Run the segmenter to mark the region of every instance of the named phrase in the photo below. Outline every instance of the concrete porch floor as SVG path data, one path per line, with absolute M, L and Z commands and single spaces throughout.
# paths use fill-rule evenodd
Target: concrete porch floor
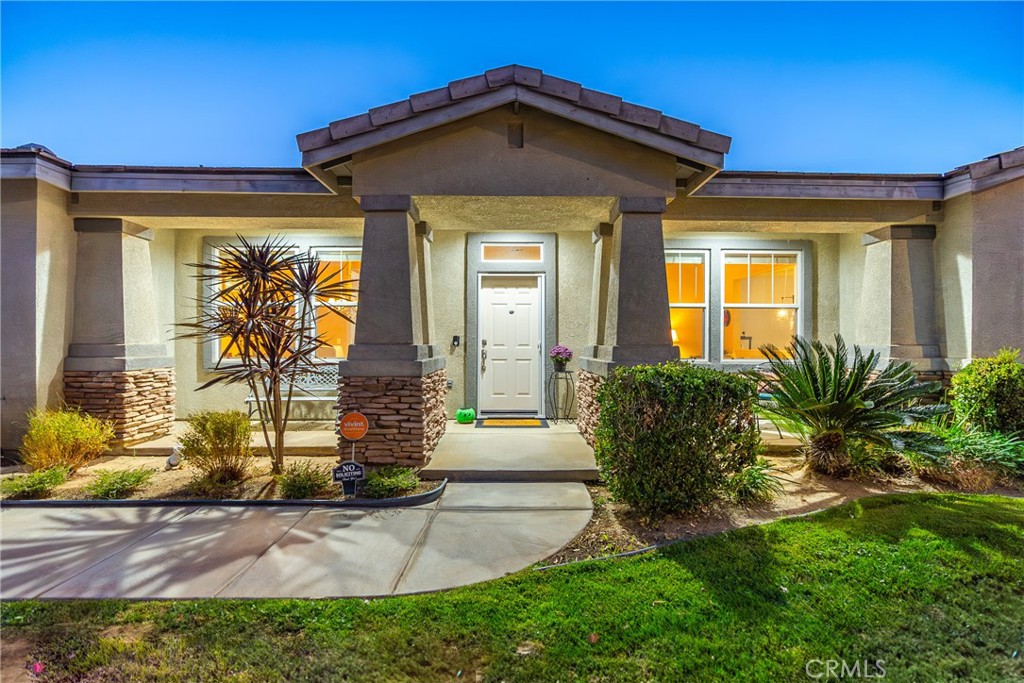
M 423 479 L 438 479 L 447 478 L 453 481 L 530 481 L 545 482 L 591 481 L 599 478 L 593 452 L 580 435 L 574 423 L 549 424 L 549 428 L 479 428 L 472 424 L 465 425 L 450 422 L 428 465 L 419 472 Z

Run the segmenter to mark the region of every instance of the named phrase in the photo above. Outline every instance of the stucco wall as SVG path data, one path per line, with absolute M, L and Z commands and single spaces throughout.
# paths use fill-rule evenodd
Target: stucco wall
M 176 242 L 178 231 L 165 229 L 153 230 L 153 239 L 150 243 L 150 253 L 154 295 L 154 314 L 159 342 L 166 345 L 168 355 L 174 351 L 175 322 L 176 280 L 177 261 Z
M 0 232 L 2 287 L 0 381 L 4 396 L 0 432 L 3 449 L 16 449 L 24 430 L 26 413 L 34 408 L 58 405 L 61 399 L 63 363 L 72 330 L 74 280 L 77 237 L 71 219 L 66 215 L 67 193 L 51 185 L 31 180 L 5 180 L 2 186 L 2 218 Z
M 496 109 L 353 155 L 353 193 L 357 196 L 375 194 L 517 196 L 675 196 L 675 157 L 585 126 L 567 122 L 564 118 L 523 107 L 518 115 L 508 108 Z M 524 142 L 521 148 L 510 146 L 508 128 L 509 123 L 523 124 Z
M 973 195 L 972 249 L 973 257 L 972 289 L 973 293 L 971 345 L 973 356 L 991 355 L 1003 347 L 1024 347 L 1024 179 L 1019 179 Z
M 941 351 L 951 369 L 959 369 L 971 355 L 973 292 L 972 242 L 973 224 L 972 197 L 968 193 L 945 202 L 943 222 L 936 226 L 936 237 L 934 243 L 935 273 L 937 286 L 936 315 Z
M 67 214 L 68 193 L 47 183 L 39 183 L 38 216 L 36 250 L 36 313 L 37 379 L 36 398 L 38 406 L 53 406 L 59 402 L 63 391 L 63 363 L 72 334 L 74 310 L 74 289 L 77 235 L 74 231 L 73 221 Z
M 881 242 L 867 246 L 862 244 L 862 234 L 845 234 L 840 237 L 840 263 L 838 280 L 840 295 L 840 332 L 847 343 L 873 349 L 888 349 L 890 342 L 891 298 L 890 287 L 890 246 L 888 242 Z
M 4 394 L 0 410 L 0 445 L 4 450 L 17 448 L 22 433 L 25 413 L 35 407 L 36 391 L 36 308 L 26 303 L 35 301 L 36 283 L 35 273 L 36 225 L 36 180 L 4 180 L 0 189 L 0 200 L 2 204 L 2 220 L 0 224 L 0 324 L 0 388 Z

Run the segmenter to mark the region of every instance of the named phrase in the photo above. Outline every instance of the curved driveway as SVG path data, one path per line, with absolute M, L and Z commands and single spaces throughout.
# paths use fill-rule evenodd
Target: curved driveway
M 588 523 L 593 507 L 583 483 L 450 483 L 439 501 L 415 508 L 376 510 L 305 508 L 8 508 L 0 512 L 0 594 L 4 598 L 104 598 L 313 597 L 378 596 L 438 590 L 496 578 L 528 566 L 556 552 Z

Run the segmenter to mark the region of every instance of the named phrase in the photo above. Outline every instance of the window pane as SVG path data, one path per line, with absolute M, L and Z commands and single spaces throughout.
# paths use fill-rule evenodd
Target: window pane
M 685 253 L 667 253 L 666 258 L 666 269 L 669 297 L 669 303 L 674 304 L 701 304 L 706 303 L 705 295 L 705 255 L 698 253 L 693 254 Z
M 725 308 L 723 324 L 723 357 L 727 359 L 764 359 L 758 348 L 766 344 L 773 344 L 781 349 L 789 344 L 796 331 L 796 310 L 784 308 L 775 309 L 763 308 L 750 309 L 744 308 Z
M 784 304 L 796 304 L 797 259 L 795 255 L 775 255 L 774 260 L 773 276 L 774 280 L 774 299 L 771 303 Z
M 764 304 L 773 303 L 772 295 L 773 271 L 773 257 L 769 254 L 750 254 L 749 284 L 749 303 Z
M 748 287 L 749 283 L 748 268 L 748 253 L 726 253 L 724 259 L 724 285 L 723 298 L 725 303 L 732 304 L 749 303 Z
M 675 308 L 670 311 L 672 343 L 679 348 L 681 359 L 695 359 L 704 358 L 704 308 Z
M 542 258 L 542 246 L 538 244 L 505 243 L 501 244 L 483 244 L 482 249 L 482 260 L 487 261 L 521 261 L 540 262 Z
M 317 323 L 317 330 L 321 339 L 329 345 L 317 349 L 317 356 L 321 358 L 337 358 L 342 359 L 347 357 L 348 347 L 354 342 L 355 324 L 336 313 L 322 307 Z M 344 312 L 354 319 L 356 311 L 355 307 L 345 307 Z
M 346 358 L 349 345 L 354 342 L 356 307 L 357 295 L 354 291 L 351 297 L 344 297 L 323 302 L 342 310 L 352 320 L 348 320 L 341 315 L 322 306 L 318 307 L 316 322 L 318 336 L 329 345 L 317 349 L 317 356 L 323 358 Z M 347 290 L 357 290 L 361 264 L 361 252 L 352 250 L 335 250 L 321 249 L 316 251 L 322 262 L 321 273 L 329 278 L 331 284 L 340 285 Z

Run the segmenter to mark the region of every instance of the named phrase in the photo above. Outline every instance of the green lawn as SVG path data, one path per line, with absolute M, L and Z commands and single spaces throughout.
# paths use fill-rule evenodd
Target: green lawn
M 376 600 L 304 600 L 133 602 L 122 601 L 10 603 L 3 605 L 3 637 L 29 639 L 52 680 L 98 681 L 453 681 L 715 681 L 810 681 L 804 670 L 808 660 L 884 661 L 885 681 L 1024 681 L 1024 501 L 1004 497 L 919 494 L 865 499 L 806 518 L 787 520 L 678 545 L 655 554 L 520 574 L 486 584 L 438 594 Z

